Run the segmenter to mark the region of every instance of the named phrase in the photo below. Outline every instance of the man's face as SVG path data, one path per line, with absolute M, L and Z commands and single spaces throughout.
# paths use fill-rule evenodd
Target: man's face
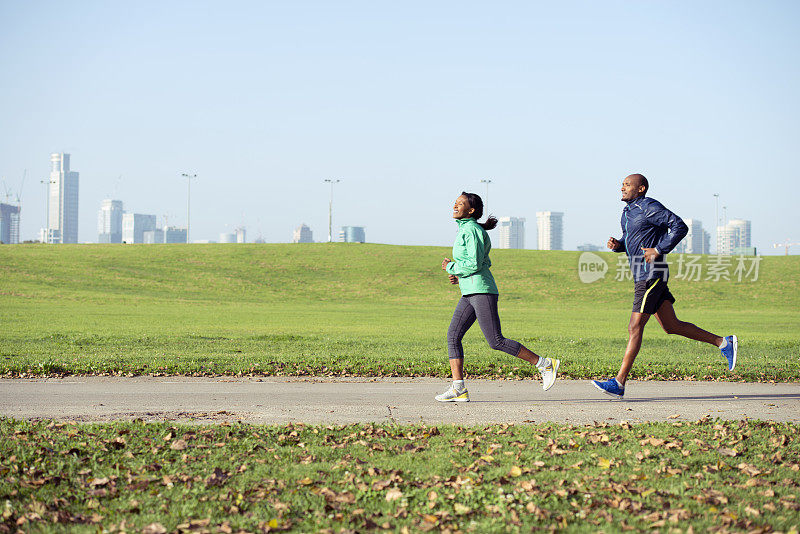
M 622 195 L 621 201 L 631 201 L 643 195 L 645 189 L 640 180 L 636 177 L 627 176 L 623 181 L 621 189 Z

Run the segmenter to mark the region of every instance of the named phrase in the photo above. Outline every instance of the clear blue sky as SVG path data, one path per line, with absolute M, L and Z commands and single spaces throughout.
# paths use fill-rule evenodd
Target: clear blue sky
M 102 198 L 120 198 L 128 211 L 169 215 L 170 224 L 186 224 L 186 187 L 181 172 L 198 173 L 192 188 L 192 238 L 217 240 L 219 233 L 245 223 L 250 241 L 260 234 L 269 242 L 289 242 L 293 228 L 306 221 L 318 241 L 327 238 L 328 191 L 324 178 L 340 178 L 334 198 L 334 225 L 365 225 L 368 242 L 450 245 L 456 228 L 450 218 L 452 202 L 462 189 L 485 193 L 479 179 L 491 178 L 490 212 L 528 218 L 527 248 L 535 248 L 535 212 L 544 210 L 565 211 L 565 244 L 569 249 L 587 241 L 598 244 L 619 233 L 619 183 L 630 172 L 642 172 L 651 180 L 651 194 L 681 216 L 713 224 L 715 191 L 730 218 L 752 219 L 754 244 L 764 253 L 776 253 L 771 244 L 789 238 L 800 242 L 799 178 L 800 103 L 800 3 L 790 1 L 494 2 L 53 2 L 0 0 L 0 175 L 13 190 L 28 169 L 23 194 L 22 238 L 33 238 L 44 222 L 44 185 L 50 152 L 71 152 L 73 169 L 80 172 L 80 241 L 95 242 L 97 213 Z

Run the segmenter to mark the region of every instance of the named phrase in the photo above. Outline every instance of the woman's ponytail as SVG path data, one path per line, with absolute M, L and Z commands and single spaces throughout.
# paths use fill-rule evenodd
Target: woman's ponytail
M 478 221 L 483 215 L 484 205 L 480 196 L 473 193 L 462 192 L 462 196 L 466 197 L 470 207 L 474 209 L 473 216 Z M 496 217 L 490 215 L 484 223 L 477 223 L 486 230 L 490 230 L 496 227 L 498 223 L 498 221 Z

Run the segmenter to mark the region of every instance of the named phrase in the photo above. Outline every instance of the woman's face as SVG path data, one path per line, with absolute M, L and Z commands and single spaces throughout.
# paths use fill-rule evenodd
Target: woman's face
M 462 195 L 456 199 L 453 209 L 453 218 L 458 219 L 462 219 L 470 217 L 475 210 L 470 206 L 466 196 Z

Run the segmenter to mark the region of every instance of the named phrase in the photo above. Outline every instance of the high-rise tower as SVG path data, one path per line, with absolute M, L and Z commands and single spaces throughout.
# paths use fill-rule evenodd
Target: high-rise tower
M 524 225 L 526 218 L 510 217 L 501 217 L 498 220 L 499 238 L 498 248 L 505 249 L 524 249 L 525 233 Z
M 538 250 L 563 250 L 563 212 L 556 212 L 546 211 L 537 213 Z
M 52 153 L 51 158 L 51 165 L 48 207 L 48 220 L 47 243 L 78 243 L 79 184 L 79 173 L 70 170 L 70 154 L 62 153 Z
M 112 200 L 108 199 L 102 201 L 101 207 L 98 216 L 98 243 L 122 243 L 122 231 L 123 203 L 119 200 Z

